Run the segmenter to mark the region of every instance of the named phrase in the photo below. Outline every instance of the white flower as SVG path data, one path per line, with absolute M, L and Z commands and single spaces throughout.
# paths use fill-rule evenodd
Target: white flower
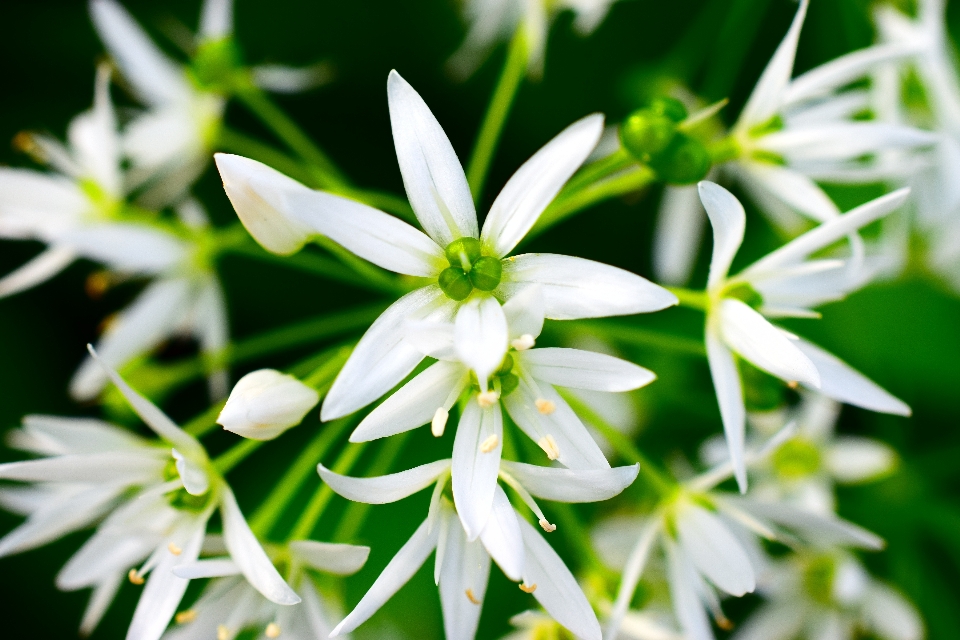
M 468 536 L 454 507 L 442 494 L 450 476 L 451 460 L 441 460 L 395 474 L 371 478 L 353 478 L 336 474 L 321 465 L 317 467 L 323 480 L 337 493 L 351 500 L 375 504 L 394 502 L 435 484 L 428 517 L 388 565 L 356 607 L 335 629 L 333 635 L 351 631 L 368 619 L 416 572 L 433 550 L 437 550 L 434 578 L 440 589 L 446 637 L 469 640 L 474 637 L 487 584 L 491 556 L 510 580 L 521 582 L 520 588 L 531 594 L 556 621 L 583 640 L 600 640 L 600 629 L 595 614 L 573 576 L 553 549 L 531 525 L 515 511 L 502 488 L 496 484 L 490 516 L 476 540 Z M 532 496 L 563 502 L 593 502 L 611 498 L 631 484 L 638 473 L 638 466 L 581 471 L 541 467 L 514 462 L 501 461 L 498 475 L 533 511 L 544 529 L 552 532 L 556 527 L 548 522 Z
M 179 566 L 174 570 L 176 575 L 186 579 L 213 578 L 197 602 L 188 609 L 177 614 L 178 625 L 172 628 L 163 636 L 164 640 L 232 640 L 245 632 L 256 631 L 258 637 L 309 640 L 328 637 L 336 619 L 342 616 L 342 608 L 337 600 L 321 593 L 307 570 L 342 576 L 350 575 L 361 569 L 369 554 L 369 547 L 317 542 L 310 540 L 294 540 L 284 547 L 271 549 L 273 560 L 288 569 L 288 580 L 302 600 L 301 606 L 280 606 L 263 598 L 241 574 L 240 567 L 230 558 L 210 558 Z M 219 546 L 215 538 L 210 546 Z
M 146 443 L 100 422 L 75 423 L 49 418 L 35 419 L 17 438 L 21 444 L 50 457 L 0 465 L 0 478 L 43 483 L 41 490 L 12 490 L 31 518 L 4 539 L 10 553 L 51 541 L 107 515 L 94 534 L 70 560 L 57 577 L 57 585 L 65 591 L 91 587 L 95 590 L 83 622 L 83 629 L 95 628 L 125 576 L 138 585 L 150 574 L 128 631 L 129 640 L 156 640 L 163 633 L 186 589 L 188 581 L 172 574 L 174 567 L 197 560 L 209 518 L 219 506 L 223 522 L 225 545 L 245 576 L 264 596 L 279 604 L 294 604 L 300 600 L 276 571 L 244 519 L 228 484 L 217 474 L 201 444 L 175 424 L 153 404 L 133 390 L 111 369 L 107 373 L 141 419 L 164 441 L 164 445 Z
M 732 636 L 733 640 L 814 640 L 824 638 L 839 640 L 853 640 L 867 635 L 883 640 L 922 640 L 925 635 L 923 624 L 916 609 L 896 590 L 872 578 L 851 554 L 839 552 L 801 554 L 770 565 L 767 578 L 758 589 L 768 600 L 755 611 Z
M 227 430 L 247 438 L 258 440 L 271 440 L 302 421 L 307 412 L 319 402 L 319 395 L 317 391 L 301 382 L 294 377 L 271 369 L 263 369 L 246 374 L 237 382 L 217 420 Z
M 407 376 L 424 356 L 402 338 L 411 319 L 450 322 L 499 353 L 488 352 L 488 363 L 500 364 L 508 344 L 494 344 L 505 323 L 499 304 L 534 283 L 542 286 L 547 319 L 568 319 L 651 312 L 677 303 L 674 295 L 631 273 L 584 259 L 548 254 L 528 254 L 507 257 L 595 145 L 602 129 L 602 116 L 593 115 L 574 123 L 539 151 L 512 176 L 494 202 L 480 232 L 466 177 L 449 140 L 420 95 L 394 71 L 388 79 L 388 95 L 395 145 L 407 195 L 426 233 L 382 212 L 344 198 L 309 189 L 267 167 L 246 158 L 219 154 L 215 157 L 228 195 L 249 232 L 267 249 L 281 254 L 294 253 L 314 234 L 323 234 L 364 259 L 391 271 L 435 281 L 407 294 L 385 311 L 363 336 L 323 402 L 322 420 L 330 420 L 353 412 L 383 395 Z
M 895 210 L 905 201 L 908 191 L 904 189 L 869 202 L 845 214 L 832 218 L 754 263 L 735 276 L 728 276 L 730 266 L 743 240 L 746 217 L 742 206 L 732 194 L 714 183 L 702 182 L 699 186 L 701 198 L 714 231 L 714 246 L 707 286 L 706 346 L 709 363 L 738 483 L 743 491 L 747 488 L 744 455 L 745 407 L 736 356 L 790 384 L 802 384 L 836 400 L 877 411 L 909 416 L 909 407 L 826 351 L 770 323 L 766 317 L 818 317 L 812 308 L 829 301 L 840 299 L 850 290 L 862 285 L 862 275 L 850 273 L 850 265 L 842 260 L 808 259 L 811 255 Z

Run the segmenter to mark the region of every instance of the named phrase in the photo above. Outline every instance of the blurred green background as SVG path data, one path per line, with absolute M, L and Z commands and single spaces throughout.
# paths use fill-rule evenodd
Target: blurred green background
M 889 550 L 866 559 L 872 570 L 900 585 L 920 608 L 934 640 L 960 637 L 960 300 L 918 271 L 897 282 L 877 285 L 824 309 L 823 321 L 799 321 L 791 327 L 818 341 L 913 406 L 915 415 L 909 420 L 844 409 L 841 430 L 879 437 L 895 445 L 904 459 L 898 474 L 880 483 L 841 492 L 841 514 L 883 535 Z M 247 62 L 333 63 L 337 76 L 332 84 L 304 95 L 277 99 L 359 185 L 403 192 L 390 135 L 385 89 L 387 73 L 394 67 L 417 88 L 434 111 L 462 159 L 467 156 L 505 53 L 502 46 L 466 84 L 453 83 L 443 73 L 443 64 L 465 33 L 454 0 L 390 1 L 236 0 L 236 37 Z M 523 85 L 505 130 L 480 211 L 484 211 L 509 175 L 532 153 L 574 119 L 602 110 L 613 123 L 643 103 L 643 87 L 661 75 L 677 75 L 707 99 L 731 98 L 725 117 L 732 120 L 789 23 L 797 5 L 787 0 L 627 0 L 617 4 L 595 34 L 585 40 L 574 33 L 567 13 L 552 25 L 544 79 Z M 45 285 L 0 303 L 0 430 L 12 428 L 24 414 L 96 415 L 96 407 L 77 406 L 66 397 L 66 384 L 103 318 L 125 305 L 140 289 L 137 283 L 124 284 L 93 300 L 84 293 L 84 280 L 97 267 L 81 262 Z M 61 137 L 70 118 L 91 104 L 94 64 L 103 53 L 81 0 L 6 0 L 0 4 L 0 140 L 9 141 L 20 130 L 44 130 Z M 238 338 L 376 298 L 297 271 L 243 258 L 226 258 L 220 265 L 230 306 L 232 333 Z M 660 381 L 640 393 L 644 425 L 638 444 L 660 460 L 681 451 L 692 456 L 702 439 L 721 430 L 704 359 L 640 350 L 625 355 L 657 371 Z M 62 594 L 53 589 L 53 575 L 86 536 L 78 533 L 56 544 L 0 561 L 2 637 L 65 638 L 74 636 L 88 592 Z M 650 276 L 650 241 L 659 188 L 628 200 L 609 202 L 582 213 L 537 239 L 529 247 L 597 259 Z M 797 59 L 798 72 L 872 41 L 866 0 L 813 0 Z M 349 599 L 355 602 L 425 514 L 426 494 L 376 509 L 357 541 L 374 545 L 369 566 L 347 582 Z M 391 626 L 417 638 L 441 638 L 439 607 L 430 569 L 420 572 L 357 636 L 386 637 Z M 300 427 L 245 461 L 232 475 L 242 507 L 249 514 L 320 424 L 313 412 Z M 196 24 L 200 0 L 127 0 L 124 4 L 172 53 L 177 50 L 163 34 Z M 509 616 L 534 602 L 494 570 L 478 638 L 499 637 Z M 94 638 L 123 637 L 139 588 L 126 584 Z M 702 316 L 678 309 L 633 320 L 640 326 L 657 327 L 698 338 Z M 452 438 L 435 441 L 421 429 L 408 443 L 399 465 L 405 468 L 448 454 Z M 195 189 L 219 225 L 235 219 L 212 169 Z M 203 386 L 198 383 L 169 397 L 163 408 L 182 422 L 206 407 Z M 749 210 L 748 241 L 738 262 L 743 265 L 777 243 L 761 217 Z M 9 272 L 41 249 L 29 241 L 0 244 L 0 273 Z M 240 106 L 231 103 L 226 120 L 237 129 L 275 142 Z M 284 366 L 311 354 L 312 346 L 257 362 L 234 372 L 234 379 L 256 365 Z M 320 527 L 320 537 L 330 534 L 345 503 L 337 497 Z M 0 164 L 30 166 L 10 145 L 2 144 Z M 214 454 L 237 441 L 233 434 L 217 433 L 208 440 Z M 190 345 L 172 344 L 160 356 L 169 359 L 189 350 Z M 18 518 L 2 513 L 0 533 L 17 525 Z M 703 255 L 695 285 L 706 279 Z M 300 504 L 319 482 L 311 478 Z M 601 505 L 582 511 L 586 515 L 613 507 Z M 960 20 L 960 7 L 953 7 L 950 22 Z M 18 455 L 2 449 L 2 461 Z M 867 196 L 844 193 L 854 201 Z

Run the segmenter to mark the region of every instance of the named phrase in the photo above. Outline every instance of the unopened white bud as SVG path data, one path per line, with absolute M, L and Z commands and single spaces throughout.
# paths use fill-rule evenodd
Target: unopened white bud
M 447 421 L 449 417 L 449 412 L 443 407 L 438 407 L 433 417 L 431 424 L 431 432 L 436 437 L 440 437 L 443 435 Z
M 535 338 L 530 334 L 524 334 L 519 337 L 511 341 L 510 343 L 513 348 L 518 351 L 523 351 L 532 348 L 535 344 Z
M 302 421 L 304 417 L 319 401 L 319 393 L 292 376 L 270 369 L 264 369 L 247 374 L 237 382 L 217 420 L 225 429 L 247 438 L 257 440 L 271 440 Z

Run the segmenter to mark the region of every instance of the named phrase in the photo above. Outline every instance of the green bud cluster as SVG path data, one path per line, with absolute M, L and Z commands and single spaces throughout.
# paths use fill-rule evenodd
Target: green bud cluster
M 505 397 L 517 389 L 519 385 L 519 376 L 513 372 L 515 361 L 511 354 L 507 353 L 500 366 L 491 377 L 490 383 L 496 388 L 496 382 L 499 382 L 499 387 L 500 397 Z M 471 370 L 470 375 L 471 384 L 475 391 L 480 391 L 480 386 L 475 373 Z
M 482 255 L 481 244 L 476 238 L 465 237 L 454 241 L 447 246 L 445 253 L 449 266 L 440 273 L 438 283 L 445 294 L 453 300 L 460 301 L 465 299 L 476 289 L 483 291 L 493 291 L 499 286 L 502 275 L 502 266 L 500 260 L 494 257 Z
M 657 98 L 646 108 L 635 111 L 625 120 L 620 129 L 620 136 L 623 147 L 637 159 L 650 165 L 665 182 L 672 184 L 688 184 L 696 182 L 706 176 L 712 164 L 709 152 L 700 141 L 679 129 L 679 125 L 687 116 L 687 110 L 681 102 L 671 98 Z
M 191 62 L 190 71 L 193 78 L 201 88 L 228 93 L 232 87 L 236 72 L 240 67 L 240 55 L 233 39 L 228 37 L 222 39 L 203 42 L 198 48 Z

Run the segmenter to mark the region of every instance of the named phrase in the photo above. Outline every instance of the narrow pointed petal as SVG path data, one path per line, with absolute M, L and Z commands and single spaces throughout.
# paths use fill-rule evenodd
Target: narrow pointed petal
M 690 280 L 700 247 L 703 234 L 704 216 L 697 188 L 693 186 L 666 186 L 659 207 L 654 237 L 653 254 L 652 258 L 656 280 L 671 285 L 684 285 Z
M 365 333 L 337 377 L 324 401 L 321 412 L 321 420 L 327 421 L 347 415 L 365 406 L 380 397 L 404 379 L 423 359 L 423 354 L 404 340 L 407 323 L 416 320 L 452 321 L 453 305 L 447 305 L 448 300 L 437 285 L 432 285 L 409 292 L 384 311 Z
M 197 496 L 205 494 L 209 488 L 209 480 L 208 475 L 205 469 L 184 456 L 175 449 L 172 449 L 172 455 L 176 462 L 176 469 L 185 489 L 189 494 Z
M 233 0 L 205 0 L 202 8 L 199 29 L 199 34 L 202 39 L 215 40 L 230 36 L 233 30 Z
M 59 242 L 71 248 L 80 256 L 102 263 L 116 270 L 136 274 L 152 274 L 167 270 L 189 256 L 190 246 L 184 241 L 172 234 L 144 224 L 111 222 L 90 224 L 61 234 L 58 238 Z
M 840 483 L 851 484 L 866 482 L 877 479 L 889 473 L 896 467 L 898 460 L 897 452 L 885 443 L 873 439 L 855 436 L 840 436 L 835 440 L 826 453 L 824 462 L 831 475 Z
M 480 534 L 480 541 L 507 577 L 512 581 L 519 582 L 522 578 L 522 573 L 524 565 L 524 548 L 516 513 L 502 488 L 498 485 L 495 490 L 491 512 L 486 524 Z M 479 599 L 479 595 L 475 590 L 475 594 Z
M 653 372 L 616 357 L 596 352 L 567 348 L 541 348 L 520 352 L 516 356 L 526 371 L 535 378 L 558 386 L 608 392 L 624 392 L 640 388 L 652 382 L 656 377 Z
M 729 594 L 739 597 L 755 589 L 756 581 L 749 558 L 743 548 L 721 519 L 699 506 L 689 505 L 678 514 L 676 522 L 680 545 L 700 572 L 704 574 L 712 583 Z
M 500 367 L 508 348 L 508 330 L 506 318 L 499 302 L 492 296 L 485 296 L 467 301 L 461 306 L 456 316 L 454 332 L 454 345 L 461 362 L 475 372 L 482 388 L 486 389 L 486 380 Z
M 526 334 L 536 339 L 542 331 L 545 317 L 545 301 L 542 287 L 535 284 L 523 288 L 503 304 L 503 311 L 507 321 L 510 339 L 516 339 Z
M 431 552 L 436 548 L 440 527 L 429 528 L 427 522 L 423 522 L 413 535 L 397 553 L 350 614 L 338 624 L 330 635 L 332 637 L 351 632 L 367 620 L 409 580 L 422 565 Z
M 712 255 L 708 280 L 708 289 L 714 289 L 725 281 L 733 260 L 743 241 L 746 219 L 745 213 L 742 205 L 730 192 L 714 183 L 705 181 L 698 184 L 699 194 L 712 226 L 714 238 Z
M 93 589 L 87 606 L 82 617 L 79 629 L 80 637 L 87 637 L 93 633 L 113 601 L 124 579 L 123 573 L 117 573 L 112 577 L 100 583 Z
M 141 453 L 121 452 L 69 455 L 25 461 L 0 464 L 0 478 L 28 482 L 71 482 L 104 484 L 114 482 L 122 482 L 131 485 L 153 481 L 162 476 L 162 470 L 166 463 L 162 456 L 152 454 L 148 451 Z
M 597 502 L 607 500 L 619 494 L 635 480 L 639 471 L 639 464 L 606 469 L 573 470 L 534 465 L 504 460 L 501 464 L 502 469 L 517 479 L 522 486 L 534 496 L 559 502 L 576 503 Z
M 76 259 L 76 254 L 70 247 L 53 245 L 17 269 L 0 279 L 0 298 L 9 296 L 26 290 L 45 282 L 59 273 Z
M 908 416 L 912 413 L 910 407 L 898 399 L 833 355 L 807 341 L 801 339 L 793 342 L 799 349 L 816 367 L 820 375 L 821 384 L 819 390 L 823 394 L 838 401 L 871 410 L 895 415 Z
M 774 604 L 766 604 L 757 609 L 739 628 L 736 635 L 737 640 L 793 640 L 801 635 L 807 613 L 802 606 L 795 602 L 785 602 Z
M 109 451 L 134 451 L 143 453 L 149 441 L 132 433 L 128 430 L 97 419 L 81 418 L 66 418 L 55 416 L 31 414 L 23 417 L 23 431 L 34 437 L 40 437 L 42 446 L 25 449 L 47 455 L 86 454 L 101 453 Z M 19 432 L 13 431 L 9 437 Z M 8 445 L 14 446 L 9 440 Z
M 745 460 L 745 435 L 746 413 L 740 376 L 733 355 L 721 341 L 717 332 L 710 324 L 709 319 L 705 339 L 709 366 L 718 401 L 726 439 L 738 485 L 742 493 L 746 491 L 747 482 Z
M 820 515 L 791 505 L 734 496 L 725 496 L 724 500 L 729 501 L 735 506 L 760 519 L 772 522 L 793 532 L 807 542 L 821 546 L 842 545 L 852 546 L 856 548 L 878 550 L 884 547 L 884 541 L 873 533 L 854 524 L 836 517 Z
M 230 488 L 224 484 L 221 488 L 220 511 L 223 522 L 224 540 L 233 560 L 237 564 L 249 583 L 265 597 L 275 603 L 283 605 L 292 605 L 300 602 L 300 598 L 284 580 L 276 569 L 247 523 Z
M 685 637 L 691 640 L 714 640 L 714 635 L 705 610 L 698 593 L 698 578 L 689 560 L 683 554 L 682 550 L 673 541 L 666 541 L 665 545 L 667 552 L 667 575 L 674 612 Z
M 297 561 L 318 571 L 338 575 L 351 575 L 360 570 L 365 563 L 370 553 L 370 547 L 335 543 L 326 543 L 309 540 L 296 540 L 289 543 L 290 550 Z
M 789 210 L 797 212 L 815 221 L 824 222 L 838 216 L 840 212 L 837 206 L 814 180 L 797 170 L 788 167 L 756 162 L 747 162 L 742 168 L 743 177 L 756 184 L 744 186 L 752 191 L 765 190 L 768 195 L 786 206 Z M 775 212 L 770 211 L 760 202 L 765 214 L 775 216 Z
M 585 259 L 553 254 L 524 254 L 512 257 L 503 263 L 503 281 L 498 291 L 505 298 L 509 299 L 531 284 L 541 284 L 545 303 L 545 316 L 550 319 L 562 320 L 627 315 L 657 311 L 678 304 L 673 294 L 641 277 L 621 269 Z
M 173 573 L 177 576 L 188 580 L 197 579 L 222 577 L 240 575 L 242 572 L 238 564 L 230 558 L 224 559 L 212 559 L 200 560 L 190 563 L 180 564 L 173 569 Z
M 497 405 L 484 409 L 473 399 L 467 402 L 460 420 L 454 442 L 452 464 L 452 485 L 454 501 L 469 540 L 474 540 L 479 535 L 487 521 L 491 508 L 496 487 L 503 443 L 503 429 L 501 408 Z M 490 448 L 480 446 L 492 441 L 495 436 L 495 444 Z
M 595 147 L 603 130 L 603 115 L 593 114 L 573 123 L 530 158 L 508 181 L 492 205 L 484 224 L 481 240 L 492 254 L 502 258 L 511 252 L 536 222 L 543 211 Z
M 352 501 L 370 504 L 384 504 L 398 501 L 431 485 L 450 468 L 451 461 L 447 459 L 433 462 L 400 472 L 383 476 L 359 478 L 337 474 L 318 464 L 318 471 L 322 479 L 338 494 Z
M 523 573 L 524 581 L 528 586 L 536 585 L 533 595 L 545 610 L 559 623 L 576 636 L 585 640 L 600 640 L 602 636 L 599 623 L 594 612 L 573 575 L 553 549 L 533 527 L 524 518 L 518 518 L 526 553 L 526 562 Z
M 444 528 L 446 536 L 444 558 L 439 576 L 439 589 L 442 608 L 445 637 L 471 640 L 475 638 L 490 571 L 490 557 L 480 540 L 468 541 L 455 513 L 451 511 L 446 514 L 448 526 Z
M 399 164 L 406 192 L 419 221 L 428 235 L 443 248 L 460 237 L 478 237 L 479 233 L 476 212 L 465 174 L 453 148 L 439 123 L 419 94 L 395 71 L 391 71 L 388 80 L 388 96 L 391 125 Z
M 868 625 L 878 637 L 887 640 L 921 640 L 924 636 L 924 623 L 917 609 L 899 593 L 893 589 L 881 583 L 876 583 L 871 586 L 864 603 L 863 615 Z
M 628 610 L 649 558 L 661 526 L 659 520 L 645 524 L 623 566 L 620 586 L 612 609 L 607 621 L 607 630 L 604 636 L 605 640 L 616 640 L 619 631 L 625 624 L 625 620 L 629 615 Z

